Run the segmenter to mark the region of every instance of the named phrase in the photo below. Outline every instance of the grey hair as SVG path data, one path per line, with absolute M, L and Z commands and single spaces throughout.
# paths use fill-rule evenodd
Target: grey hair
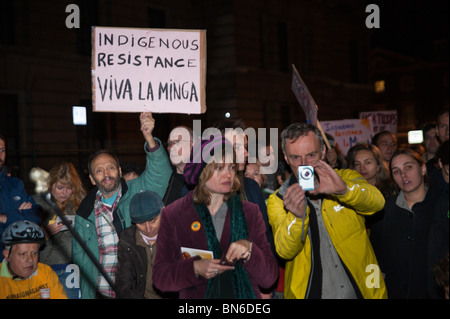
M 284 129 L 281 134 L 282 147 L 282 151 L 286 154 L 286 142 L 289 141 L 294 142 L 301 136 L 306 136 L 309 132 L 313 132 L 319 140 L 320 147 L 320 151 L 323 152 L 324 142 L 321 132 L 314 126 L 310 124 L 306 123 L 293 123 Z

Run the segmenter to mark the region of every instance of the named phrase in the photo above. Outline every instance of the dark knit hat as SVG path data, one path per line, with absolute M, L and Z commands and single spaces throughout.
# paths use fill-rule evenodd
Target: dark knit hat
M 190 162 L 185 165 L 184 170 L 184 175 L 187 185 L 195 186 L 198 182 L 199 177 L 201 173 L 209 161 L 209 158 L 217 154 L 213 153 L 216 151 L 223 150 L 224 147 L 226 152 L 233 152 L 233 148 L 231 143 L 227 139 L 221 135 L 215 135 L 210 137 L 210 139 L 203 139 L 194 144 L 190 158 Z
M 160 196 L 156 193 L 149 190 L 145 190 L 135 194 L 132 199 L 130 203 L 130 211 L 131 221 L 134 223 L 143 223 L 154 218 L 159 215 L 164 205 L 162 201 Z

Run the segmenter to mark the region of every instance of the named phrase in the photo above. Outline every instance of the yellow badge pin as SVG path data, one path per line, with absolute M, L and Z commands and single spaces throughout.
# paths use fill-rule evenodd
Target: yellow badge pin
M 200 222 L 196 221 L 194 221 L 191 225 L 191 229 L 194 231 L 198 231 L 201 227 L 201 226 Z

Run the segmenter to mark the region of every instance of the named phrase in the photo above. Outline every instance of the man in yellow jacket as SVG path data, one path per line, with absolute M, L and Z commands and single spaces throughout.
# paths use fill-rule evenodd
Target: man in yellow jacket
M 385 199 L 375 186 L 371 186 L 358 172 L 351 170 L 335 170 L 324 161 L 326 150 L 321 133 L 317 128 L 309 124 L 296 123 L 287 127 L 281 134 L 283 154 L 293 173 L 290 177 L 268 200 L 268 211 L 269 221 L 273 231 L 276 250 L 280 257 L 286 259 L 285 282 L 285 298 L 312 298 L 335 299 L 368 298 L 387 298 L 385 284 L 365 228 L 364 215 L 371 215 L 383 209 Z M 306 168 L 306 174 L 300 173 L 300 178 L 308 184 L 308 172 L 312 167 L 314 185 L 312 190 L 307 191 L 299 185 L 299 169 L 304 172 L 306 164 L 311 167 Z
M 57 275 L 50 266 L 38 262 L 39 256 L 39 247 L 45 240 L 44 233 L 40 227 L 31 221 L 25 220 L 19 220 L 9 225 L 1 236 L 2 243 L 5 248 L 3 251 L 4 259 L 0 266 L 0 299 L 67 299 L 67 296 L 61 283 Z

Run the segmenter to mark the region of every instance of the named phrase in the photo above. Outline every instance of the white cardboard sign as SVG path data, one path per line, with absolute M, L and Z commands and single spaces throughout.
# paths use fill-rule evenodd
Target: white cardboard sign
M 198 114 L 206 111 L 205 86 L 206 82 L 206 30 L 185 30 L 97 27 L 92 28 L 92 78 L 93 110 L 99 112 L 141 112 Z
M 336 146 L 341 152 L 345 157 L 350 148 L 360 143 L 365 143 L 370 144 L 371 140 L 372 132 L 369 119 L 343 119 L 345 120 L 329 121 L 325 121 L 320 123 L 325 133 L 327 133 L 331 135 L 335 141 Z

